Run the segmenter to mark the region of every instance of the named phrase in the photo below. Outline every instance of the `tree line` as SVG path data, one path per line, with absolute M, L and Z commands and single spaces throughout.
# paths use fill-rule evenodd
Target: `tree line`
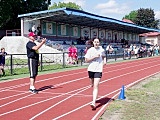
M 45 10 L 49 9 L 48 8 L 48 5 L 51 4 L 51 0 L 0 0 L 0 29 L 15 29 L 20 28 L 20 19 L 18 17 L 19 14 L 23 14 L 27 13 L 40 11 Z
M 140 9 L 132 11 L 127 15 L 126 14 L 124 18 L 123 16 L 123 20 L 125 18 L 130 20 L 136 24 L 136 25 L 145 27 L 154 28 L 158 28 L 160 20 L 155 18 L 155 14 L 153 9 L 149 8 L 140 8 Z

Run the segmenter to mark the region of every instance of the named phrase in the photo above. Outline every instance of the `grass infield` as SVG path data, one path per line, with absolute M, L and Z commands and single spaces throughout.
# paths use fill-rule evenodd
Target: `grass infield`
M 116 100 L 111 102 L 104 113 L 100 118 L 99 120 L 159 120 L 160 118 L 160 78 L 160 74 L 148 78 L 134 86 L 126 90 L 125 91 L 126 100 Z

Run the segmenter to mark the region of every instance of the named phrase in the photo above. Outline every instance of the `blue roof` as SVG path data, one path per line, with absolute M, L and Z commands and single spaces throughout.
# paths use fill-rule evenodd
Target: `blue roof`
M 36 12 L 19 15 L 17 16 L 20 18 L 38 19 L 41 18 L 46 20 L 58 22 L 62 23 L 78 25 L 83 26 L 85 26 L 98 28 L 111 29 L 113 30 L 126 31 L 141 34 L 141 33 L 152 32 L 160 32 L 160 30 L 158 29 L 148 28 L 140 26 L 138 26 L 134 24 L 125 22 L 111 18 L 97 15 L 80 10 L 73 9 L 69 8 L 60 8 L 58 9 L 48 10 Z

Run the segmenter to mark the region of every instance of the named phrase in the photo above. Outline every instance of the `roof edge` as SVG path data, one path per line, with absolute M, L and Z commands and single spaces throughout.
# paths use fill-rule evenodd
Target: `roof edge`
M 18 15 L 18 18 L 29 16 L 34 15 L 46 13 L 49 13 L 62 10 L 66 10 L 66 7 L 62 7 L 64 8 L 51 9 L 53 10 L 47 10 L 35 12 L 23 14 Z

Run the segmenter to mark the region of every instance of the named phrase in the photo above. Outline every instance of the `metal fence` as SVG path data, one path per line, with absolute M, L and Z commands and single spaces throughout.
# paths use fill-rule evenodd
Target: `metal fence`
M 39 59 L 40 61 L 39 71 L 47 71 L 51 70 L 67 68 L 72 67 L 76 67 L 85 65 L 88 63 L 85 63 L 84 58 L 84 52 L 79 52 L 78 55 L 78 60 L 76 64 L 69 64 L 68 59 L 68 52 L 64 52 L 60 53 L 42 53 L 38 54 L 40 55 Z M 28 64 L 27 55 L 25 54 L 10 54 L 6 56 L 6 66 L 5 64 L 6 76 L 7 74 L 9 75 L 24 74 L 29 73 L 28 68 Z M 111 54 L 110 55 L 107 51 L 106 53 L 106 56 L 107 62 L 116 61 L 120 60 L 131 59 L 133 55 L 131 54 L 127 55 L 124 51 L 115 51 Z M 148 57 L 148 53 L 146 51 L 143 56 L 144 57 Z

